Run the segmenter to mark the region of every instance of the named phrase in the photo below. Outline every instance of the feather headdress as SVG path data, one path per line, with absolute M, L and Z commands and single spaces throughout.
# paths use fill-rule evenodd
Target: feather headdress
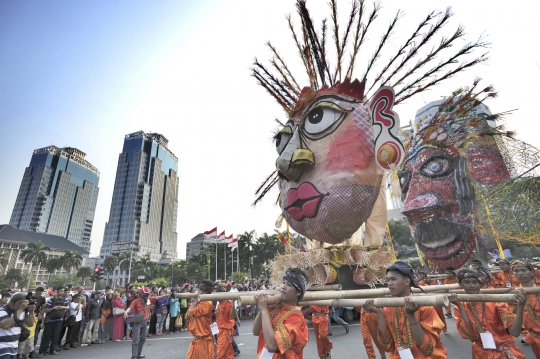
M 441 36 L 438 44 L 420 58 L 420 53 L 434 40 L 453 15 L 449 7 L 444 13 L 429 12 L 395 54 L 389 57 L 386 64 L 378 74 L 371 76 L 375 79 L 368 87 L 367 82 L 377 62 L 381 61 L 381 52 L 389 42 L 402 15 L 401 10 L 396 14 L 381 38 L 374 53 L 365 60 L 365 68 L 358 80 L 367 90 L 364 95 L 369 98 L 370 94 L 382 86 L 392 86 L 396 92 L 396 104 L 432 87 L 462 71 L 487 60 L 487 52 L 472 59 L 462 60 L 476 49 L 488 47 L 488 43 L 481 38 L 474 42 L 468 42 L 453 54 L 443 58 L 441 53 L 456 44 L 465 35 L 463 27 L 459 26 L 450 37 Z M 379 14 L 381 5 L 374 4 L 372 10 L 367 10 L 364 0 L 354 0 L 348 18 L 344 25 L 344 31 L 340 36 L 340 24 L 338 20 L 336 0 L 329 2 L 332 28 L 328 30 L 327 19 L 323 20 L 320 31 L 316 30 L 313 20 L 306 6 L 306 0 L 298 0 L 296 6 L 301 24 L 301 33 L 297 34 L 290 15 L 287 19 L 288 25 L 309 80 L 309 87 L 314 91 L 347 83 L 354 83 L 354 70 L 362 60 L 360 56 L 360 51 L 366 39 L 366 35 Z M 273 44 L 269 42 L 267 44 L 274 57 L 269 61 L 277 74 L 272 73 L 255 58 L 252 74 L 257 80 L 276 100 L 291 117 L 298 109 L 298 104 L 303 89 Z M 336 57 L 334 67 L 330 63 L 327 39 L 329 31 L 332 33 Z

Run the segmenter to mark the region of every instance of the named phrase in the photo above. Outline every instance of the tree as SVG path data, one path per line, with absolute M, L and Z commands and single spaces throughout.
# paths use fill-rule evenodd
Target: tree
M 10 287 L 13 282 L 22 280 L 23 276 L 22 275 L 22 271 L 21 269 L 11 268 L 9 269 L 8 269 L 4 277 L 5 279 L 8 283 Z
M 128 252 L 123 252 L 118 258 L 120 270 L 123 271 L 128 272 L 129 270 L 130 265 L 130 261 L 133 262 L 134 258 L 132 250 Z
M 103 264 L 103 266 L 107 272 L 107 284 L 109 281 L 109 276 L 116 267 L 118 264 L 118 259 L 117 257 L 112 255 L 109 255 L 105 257 Z
M 267 275 L 266 270 L 264 266 L 266 262 L 274 258 L 276 254 L 281 254 L 285 252 L 285 249 L 280 240 L 278 239 L 277 234 L 269 235 L 267 233 L 263 233 L 263 235 L 258 237 L 256 242 L 253 246 L 254 259 L 252 269 L 252 276 L 257 276 L 261 274 Z
M 51 276 L 55 271 L 60 270 L 63 266 L 63 262 L 62 258 L 58 257 L 51 257 L 46 261 L 45 266 L 45 268 L 49 274 L 48 281 L 49 282 L 51 278 Z
M 68 273 L 69 274 L 70 274 L 72 269 L 78 269 L 82 263 L 83 257 L 77 252 L 69 250 L 64 250 L 64 254 L 61 258 L 63 262 L 63 268 L 65 268 Z
M 23 256 L 23 261 L 25 264 L 30 263 L 29 274 L 27 288 L 30 288 L 30 286 L 32 275 L 32 269 L 33 265 L 41 266 L 45 264 L 47 260 L 47 254 L 46 252 L 52 250 L 48 247 L 43 245 L 41 240 L 36 243 L 28 243 L 27 247 L 21 253 L 22 258 Z
M 2 274 L 5 274 L 9 261 L 9 255 L 8 253 L 4 248 L 0 249 L 0 266 L 2 269 Z
M 133 265 L 132 266 L 132 274 L 135 275 L 139 276 L 140 275 L 144 275 L 146 280 L 150 279 L 155 277 L 157 264 L 150 259 L 149 257 L 145 256 L 144 256 Z
M 388 225 L 394 244 L 403 245 L 414 246 L 414 242 L 412 240 L 412 234 L 411 229 L 408 223 L 404 221 L 399 220 L 395 220 L 391 219 L 393 220 L 388 221 Z
M 93 271 L 91 267 L 85 266 L 81 267 L 80 267 L 77 272 L 76 277 L 80 279 L 82 284 L 84 285 L 87 278 L 88 278 L 92 275 Z

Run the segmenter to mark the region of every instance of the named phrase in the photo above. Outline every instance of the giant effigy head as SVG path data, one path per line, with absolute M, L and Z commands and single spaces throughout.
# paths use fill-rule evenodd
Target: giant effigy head
M 520 232 L 526 228 L 511 224 L 509 220 L 529 222 L 509 203 L 525 195 L 531 214 L 538 201 L 538 194 L 531 197 L 519 189 L 525 179 L 517 169 L 520 153 L 528 150 L 515 151 L 517 142 L 512 139 L 513 134 L 504 130 L 494 122 L 500 115 L 492 115 L 482 102 L 482 98 L 496 97 L 491 85 L 475 93 L 478 79 L 471 88 L 457 91 L 450 97 L 429 108 L 418 118 L 413 133 L 403 141 L 408 152 L 399 173 L 404 201 L 402 212 L 408 219 L 414 232 L 414 240 L 427 258 L 440 268 L 458 268 L 466 262 L 474 251 L 480 259 L 486 235 L 500 237 L 500 227 L 506 226 L 506 230 Z M 507 193 L 513 193 L 513 200 Z M 537 201 L 535 206 L 530 201 Z
M 301 21 L 301 33 L 295 30 L 291 18 L 286 18 L 307 75 L 308 84 L 301 86 L 273 45 L 267 43 L 274 56 L 270 63 L 278 75 L 273 74 L 255 59 L 253 75 L 284 109 L 287 115 L 274 137 L 277 151 L 276 170 L 259 189 L 261 193 L 255 203 L 276 183 L 279 187 L 278 203 L 284 217 L 295 231 L 313 240 L 333 244 L 342 243 L 358 232 L 362 224 L 372 218 L 375 226 L 383 228 L 381 237 L 369 244 L 380 245 L 386 224 L 385 173 L 399 166 L 404 157 L 404 149 L 398 137 L 399 117 L 393 110 L 393 106 L 435 85 L 449 77 L 444 71 L 452 71 L 452 75 L 485 60 L 483 56 L 456 66 L 456 59 L 485 44 L 481 41 L 470 43 L 453 55 L 441 60 L 437 55 L 463 36 L 463 28 L 459 27 L 451 37 L 443 38 L 439 46 L 430 51 L 427 45 L 444 26 L 452 15 L 450 11 L 429 13 L 399 50 L 377 74 L 372 73 L 383 49 L 394 32 L 401 13 L 396 14 L 373 54 L 361 61 L 360 53 L 368 30 L 381 9 L 376 3 L 371 11 L 361 2 L 354 1 L 346 23 L 340 26 L 345 32 L 340 31 L 336 1 L 330 2 L 332 27 L 328 27 L 325 19 L 320 30 L 316 30 L 305 1 L 299 0 L 296 7 Z M 331 52 L 328 36 L 333 36 L 336 58 L 331 66 L 328 59 Z M 362 75 L 356 79 L 354 69 L 361 66 L 362 61 Z M 426 66 L 435 66 L 429 72 Z M 368 84 L 368 76 L 374 79 Z
M 317 91 L 307 87 L 302 90 L 289 119 L 275 136 L 277 155 L 276 165 L 279 176 L 279 205 L 287 222 L 299 233 L 322 242 L 336 244 L 350 238 L 369 217 L 380 194 L 385 169 L 399 165 L 404 155 L 403 147 L 396 135 L 400 120 L 392 110 L 394 95 L 392 88 L 382 87 L 369 103 L 364 102 L 364 84 L 356 80 L 323 87 Z

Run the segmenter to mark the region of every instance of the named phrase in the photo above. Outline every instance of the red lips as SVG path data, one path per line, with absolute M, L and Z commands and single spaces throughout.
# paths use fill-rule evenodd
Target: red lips
M 308 218 L 312 218 L 316 216 L 318 211 L 319 206 L 324 196 L 310 182 L 303 182 L 298 188 L 290 189 L 287 193 L 287 203 L 285 209 L 295 220 L 300 221 L 307 217 Z

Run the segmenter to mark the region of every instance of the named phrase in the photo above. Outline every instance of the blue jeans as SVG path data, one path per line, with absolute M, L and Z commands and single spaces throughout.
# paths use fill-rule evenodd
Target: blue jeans
M 98 340 L 105 340 L 105 323 L 99 325 Z
M 346 328 L 347 326 L 348 328 L 348 323 L 343 320 L 343 319 L 339 317 L 338 312 L 334 307 L 330 307 L 328 325 L 328 333 L 331 334 L 332 332 L 331 323 L 331 319 L 333 319 L 339 324 Z

